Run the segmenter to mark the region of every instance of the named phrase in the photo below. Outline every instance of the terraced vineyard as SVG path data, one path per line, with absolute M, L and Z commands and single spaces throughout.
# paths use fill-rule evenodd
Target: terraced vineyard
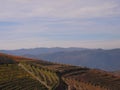
M 38 60 L 29 59 L 27 58 L 19 57 L 8 55 L 0 54 L 0 90 L 55 90 L 55 89 L 59 84 L 59 77 L 55 74 L 57 73 L 50 70 L 44 68 L 38 67 L 40 66 L 34 65 L 32 64 L 32 60 L 34 62 L 38 62 L 38 61 Z M 43 61 L 39 61 L 41 64 L 42 62 L 43 64 Z
M 4 65 L 0 65 L 0 81 L 8 81 L 13 80 L 18 78 L 29 77 L 29 74 L 24 71 L 23 69 L 18 67 L 17 64 L 2 64 Z
M 100 70 L 90 69 L 88 68 L 75 66 L 62 64 L 47 62 L 41 60 L 37 60 L 25 58 L 23 57 L 19 57 L 8 55 L 0 54 L 0 90 L 120 90 L 120 76 L 118 75 L 114 75 L 105 71 Z
M 3 64 L 5 65 L 0 65 L 0 90 L 47 90 L 47 88 L 32 77 L 26 72 L 16 64 Z
M 20 66 L 35 78 L 50 90 L 54 90 L 58 85 L 59 83 L 59 79 L 55 72 L 49 70 L 36 66 L 24 63 L 20 63 L 19 66 Z
M 70 72 L 66 74 L 63 75 L 63 77 L 66 82 L 66 84 L 67 82 L 69 86 L 70 84 L 70 88 L 74 88 L 80 90 L 78 89 L 87 90 L 120 90 L 120 77 L 117 77 L 112 74 L 109 73 L 104 71 L 97 70 L 93 70 L 89 69 L 90 70 L 85 69 L 87 70 L 82 70 Z
M 68 86 L 68 90 L 120 90 L 120 77 L 118 76 L 116 76 L 108 72 L 100 70 L 94 69 L 90 69 L 85 67 L 81 67 L 69 65 L 58 64 L 60 65 L 52 65 L 48 67 L 51 69 L 55 68 L 55 69 L 59 74 L 64 81 L 67 85 Z
M 2 83 L 0 83 L 0 89 L 3 90 L 47 90 L 47 88 L 42 85 L 42 84 L 35 80 L 30 78 L 21 78 L 23 79 L 18 79 L 6 82 Z

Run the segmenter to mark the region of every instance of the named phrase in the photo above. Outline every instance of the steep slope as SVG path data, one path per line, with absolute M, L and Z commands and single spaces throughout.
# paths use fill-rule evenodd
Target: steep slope
M 0 58 L 3 63 L 0 64 L 0 90 L 120 90 L 120 77 L 119 75 L 115 75 L 111 73 L 104 71 L 96 69 L 91 69 L 83 67 L 69 65 L 65 64 L 61 64 L 43 61 L 41 60 L 37 60 L 21 57 L 8 55 L 4 54 L 0 54 Z M 12 63 L 8 61 L 11 60 L 15 62 L 16 63 Z M 3 59 L 1 58 L 5 57 L 5 59 Z M 5 60 L 5 63 L 4 61 Z
M 41 60 L 35 60 L 22 57 L 14 56 L 3 54 L 1 52 L 0 57 L 0 64 L 1 62 L 0 67 L 0 90 L 55 90 L 59 84 L 59 79 L 55 72 L 53 72 L 47 69 L 41 67 L 37 67 L 37 65 L 32 65 L 35 63 L 39 63 L 40 65 L 44 65 L 53 64 L 49 62 L 39 61 Z M 4 60 L 3 58 L 4 56 Z
M 1 65 L 0 66 L 0 90 L 47 90 L 47 88 L 39 82 L 32 77 L 30 76 L 32 75 L 30 75 L 21 68 L 17 66 L 19 65 L 15 64 L 9 64 L 5 65 L 7 64 L 3 64 Z
M 0 64 L 13 64 L 17 62 L 13 60 L 12 57 L 7 55 L 3 54 L 0 53 Z

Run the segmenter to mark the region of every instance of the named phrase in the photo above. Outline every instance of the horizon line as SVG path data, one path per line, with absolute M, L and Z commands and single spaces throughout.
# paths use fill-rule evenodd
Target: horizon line
M 120 47 L 110 48 L 93 48 L 81 47 L 32 47 L 30 48 L 22 48 L 10 49 L 0 49 L 0 51 L 5 50 L 26 50 L 31 49 L 35 49 L 39 48 L 37 49 L 44 48 L 48 49 L 55 48 L 65 48 L 63 49 L 70 48 L 77 48 L 81 49 L 79 48 L 84 49 L 98 49 L 109 50 L 116 49 L 120 49 Z

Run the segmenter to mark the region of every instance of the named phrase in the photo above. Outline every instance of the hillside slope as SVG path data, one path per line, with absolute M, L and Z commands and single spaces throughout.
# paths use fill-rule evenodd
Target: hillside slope
M 61 64 L 43 61 L 41 60 L 37 60 L 21 57 L 8 55 L 4 54 L 0 54 L 0 90 L 120 90 L 120 77 L 119 75 L 115 75 L 111 73 L 104 71 L 96 69 L 91 69 L 83 67 L 69 65 L 65 64 Z M 4 56 L 4 60 L 3 58 Z M 11 62 L 12 60 L 12 64 Z
M 53 62 L 57 62 L 67 64 L 77 65 L 84 66 L 91 68 L 96 68 L 105 70 L 110 71 L 115 71 L 120 70 L 120 49 L 113 49 L 109 50 L 99 49 L 94 49 L 78 48 L 35 48 L 33 49 L 28 49 L 12 50 L 1 50 L 1 52 L 2 52 L 15 55 L 23 56 L 31 58 L 41 59 Z
M 23 56 L 34 58 L 46 60 L 53 62 L 57 62 L 66 64 L 70 64 L 80 66 L 84 66 L 92 68 L 96 68 L 105 70 L 110 71 L 115 71 L 120 70 L 120 49 L 106 50 L 99 49 L 95 50 L 85 50 L 77 51 L 61 52 L 47 54 L 31 55 L 25 55 Z

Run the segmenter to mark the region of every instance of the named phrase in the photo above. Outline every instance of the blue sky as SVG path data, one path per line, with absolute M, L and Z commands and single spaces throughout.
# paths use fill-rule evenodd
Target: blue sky
M 77 47 L 96 48 L 103 48 L 107 49 L 116 48 L 120 48 L 120 1 L 118 0 L 0 0 L 1 1 L 0 6 L 0 49 L 14 49 L 25 48 L 46 47 Z

